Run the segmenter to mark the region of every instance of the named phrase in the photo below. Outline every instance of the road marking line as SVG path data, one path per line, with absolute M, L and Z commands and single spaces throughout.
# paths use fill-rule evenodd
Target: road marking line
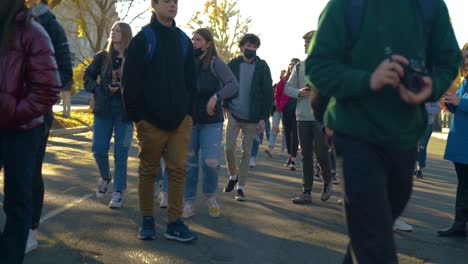
M 64 207 L 58 208 L 50 212 L 45 215 L 40 219 L 40 223 L 42 223 L 60 214 L 77 205 L 93 196 L 95 194 L 88 194 L 73 202 L 68 203 L 63 206 Z

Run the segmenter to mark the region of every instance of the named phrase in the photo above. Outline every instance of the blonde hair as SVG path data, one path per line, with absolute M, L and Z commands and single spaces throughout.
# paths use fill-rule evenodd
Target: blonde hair
M 459 74 L 462 80 L 463 80 L 467 77 L 468 73 L 468 65 L 466 65 L 464 60 L 464 58 L 460 67 Z M 462 53 L 468 50 L 468 43 L 465 43 L 465 44 L 462 49 L 461 52 Z
M 122 38 L 121 39 L 121 46 L 123 50 L 126 50 L 132 38 L 133 37 L 131 28 L 129 24 L 122 22 L 116 22 L 112 27 L 118 26 L 120 30 Z M 112 50 L 114 49 L 113 44 L 113 43 L 110 36 L 109 35 L 108 43 L 105 49 L 107 54 L 106 55 L 106 62 L 104 70 L 107 70 L 108 65 L 112 65 Z

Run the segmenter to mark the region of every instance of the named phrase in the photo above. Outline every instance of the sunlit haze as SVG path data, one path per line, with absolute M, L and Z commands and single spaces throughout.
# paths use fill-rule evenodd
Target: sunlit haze
M 258 51 L 258 55 L 267 61 L 270 66 L 272 72 L 273 80 L 278 82 L 278 77 L 281 70 L 286 68 L 291 58 L 296 57 L 301 59 L 305 59 L 302 36 L 306 32 L 316 28 L 319 15 L 329 0 L 294 0 L 282 1 L 260 0 L 238 0 L 242 16 L 252 18 L 252 24 L 250 32 L 260 35 L 262 44 Z M 468 41 L 468 30 L 462 26 L 468 24 L 468 20 L 467 16 L 468 4 L 468 0 L 446 0 L 452 20 L 456 35 L 460 46 Z M 179 0 L 179 10 L 176 20 L 177 24 L 190 36 L 192 31 L 184 27 L 197 10 L 202 10 L 206 0 Z M 148 14 L 144 19 L 137 20 L 132 25 L 136 31 L 148 20 Z M 135 9 L 142 10 L 141 6 Z

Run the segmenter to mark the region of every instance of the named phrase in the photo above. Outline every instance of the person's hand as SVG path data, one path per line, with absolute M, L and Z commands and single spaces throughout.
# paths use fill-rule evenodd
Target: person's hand
M 279 127 L 274 126 L 274 128 L 273 126 L 271 130 L 273 134 L 278 134 L 279 132 Z
M 144 121 L 143 119 L 141 120 L 140 120 L 137 122 L 135 122 L 135 127 L 138 129 L 140 129 L 140 127 Z
M 457 95 L 449 93 L 446 93 L 444 96 L 445 103 L 455 105 L 453 106 L 458 106 L 460 102 L 460 97 L 457 96 Z
M 305 88 L 301 88 L 299 91 L 299 97 L 309 97 L 311 93 L 311 88 L 309 87 L 303 87 Z
M 213 95 L 209 100 L 206 107 L 206 110 L 209 116 L 214 116 L 216 111 L 215 112 L 216 108 L 217 100 Z
M 422 90 L 417 93 L 415 93 L 407 89 L 403 84 L 399 84 L 398 88 L 399 90 L 400 97 L 401 97 L 403 101 L 407 102 L 408 104 L 417 105 L 421 104 L 426 102 L 428 98 L 432 95 L 432 80 L 430 77 L 426 76 L 422 78 L 423 82 Z
M 260 120 L 258 123 L 258 134 L 262 134 L 264 132 L 265 128 L 265 122 L 264 120 Z
M 223 107 L 223 115 L 225 120 L 229 119 L 228 118 L 229 109 L 228 111 L 228 109 Z
M 410 63 L 405 57 L 398 55 L 392 55 L 391 60 L 389 59 L 382 61 L 380 65 L 374 71 L 371 76 L 369 85 L 371 90 L 375 92 L 380 91 L 384 86 L 389 85 L 393 87 L 398 88 L 400 84 L 400 80 L 404 75 L 404 70 L 402 65 L 406 65 Z
M 329 141 L 332 137 L 333 139 L 334 132 L 333 130 L 326 127 L 325 126 L 325 130 L 324 128 L 326 137 Z
M 108 85 L 108 87 L 112 94 L 113 92 L 113 94 L 116 93 L 120 88 L 120 83 L 113 83 L 114 86 L 110 85 L 112 84 Z M 118 84 L 118 86 L 115 85 Z

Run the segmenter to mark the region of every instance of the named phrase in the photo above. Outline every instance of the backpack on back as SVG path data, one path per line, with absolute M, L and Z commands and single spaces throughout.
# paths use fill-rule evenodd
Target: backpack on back
M 350 39 L 349 40 L 349 49 L 351 50 L 355 45 L 359 38 L 363 23 L 366 5 L 366 0 L 349 0 L 349 3 L 346 15 L 346 20 Z M 430 33 L 434 23 L 436 16 L 436 8 L 434 0 L 417 0 L 420 12 L 420 17 L 426 33 Z
M 144 57 L 147 62 L 151 61 L 155 55 L 157 42 L 157 36 L 155 30 L 150 26 L 152 25 L 147 25 L 143 27 L 142 28 L 143 33 L 144 31 L 146 42 L 146 52 Z M 179 30 L 179 40 L 182 46 L 184 59 L 185 58 L 187 58 L 188 52 L 189 41 L 189 37 L 181 30 Z

